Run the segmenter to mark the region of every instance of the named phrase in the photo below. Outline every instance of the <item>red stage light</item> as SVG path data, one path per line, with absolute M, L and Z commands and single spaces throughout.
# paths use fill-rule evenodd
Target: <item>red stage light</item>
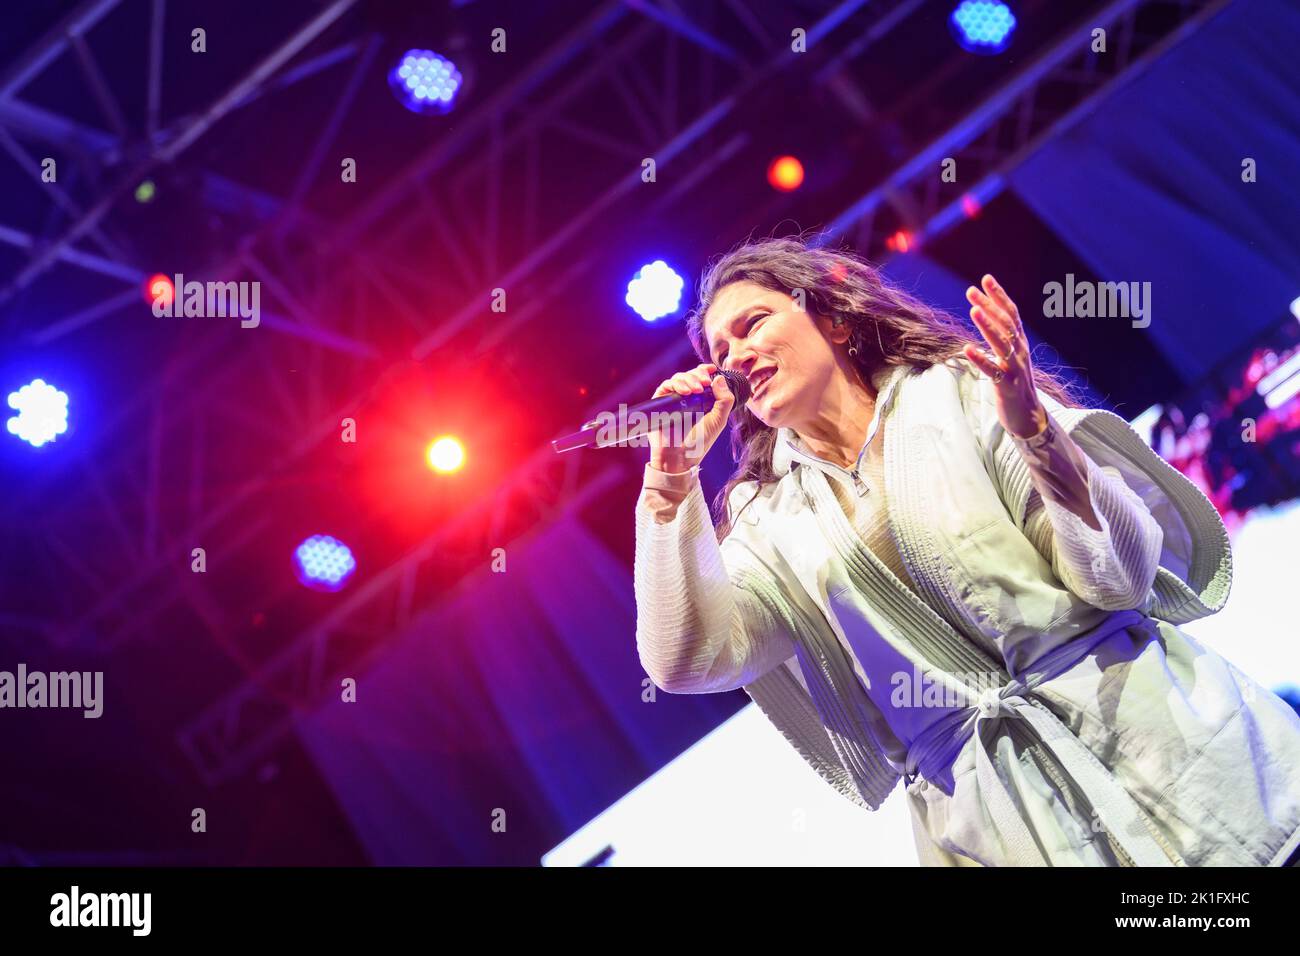
M 788 192 L 797 189 L 802 183 L 804 179 L 804 169 L 802 164 L 796 157 L 785 155 L 774 159 L 768 168 L 767 175 L 769 183 L 775 189 Z
M 968 193 L 963 195 L 961 202 L 964 214 L 969 218 L 973 218 L 978 215 L 981 210 L 981 206 L 978 200 Z
M 887 239 L 887 248 L 896 252 L 905 253 L 916 244 L 913 234 L 906 230 L 899 230 Z
M 151 275 L 145 282 L 143 292 L 145 301 L 151 305 L 158 300 L 164 308 L 169 308 L 175 297 L 175 290 L 172 278 L 162 273 Z
M 551 437 L 518 397 L 534 385 L 521 386 L 513 374 L 506 379 L 495 363 L 446 355 L 425 363 L 407 362 L 384 371 L 363 403 L 348 414 L 356 422 L 355 441 L 331 440 L 329 446 L 344 476 L 331 493 L 331 499 L 349 501 L 352 514 L 364 516 L 373 538 L 405 547 L 501 491 L 538 445 Z

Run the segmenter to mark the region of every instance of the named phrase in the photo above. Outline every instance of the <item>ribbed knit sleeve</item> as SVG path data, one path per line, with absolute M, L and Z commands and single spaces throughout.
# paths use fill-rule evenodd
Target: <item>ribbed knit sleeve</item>
M 1108 611 L 1141 607 L 1150 591 L 1157 572 L 1163 537 L 1162 530 L 1139 496 L 1127 486 L 1117 469 L 1100 466 L 1062 432 L 1058 440 L 1070 442 L 1085 466 L 1092 509 L 1098 519 L 1101 529 L 1092 529 L 1080 516 L 1035 486 L 1026 506 L 1025 533 L 1069 590 L 1088 603 Z M 1051 479 L 1044 476 L 1044 470 L 1051 467 L 1042 456 L 1025 455 L 1037 486 L 1040 480 L 1049 485 Z
M 1036 456 L 1026 445 L 1041 444 L 1036 438 L 1017 440 L 999 422 L 997 389 L 991 380 L 966 360 L 953 364 L 960 383 L 964 408 L 986 457 L 986 466 L 1013 520 L 1033 542 L 1067 588 L 1087 602 L 1108 610 L 1137 608 L 1176 625 L 1219 611 L 1226 601 L 1232 578 L 1230 545 L 1220 517 L 1201 491 L 1153 451 L 1128 423 L 1108 410 L 1066 407 L 1040 388 L 1037 394 L 1062 440 L 1059 447 L 1076 456 L 1086 475 L 1087 500 L 1100 526 L 1094 530 L 1078 517 L 1080 507 L 1066 508 L 1064 502 L 1074 496 L 1048 469 L 1034 469 Z M 1033 498 L 1054 498 L 1052 508 Z
M 634 581 L 637 610 L 636 643 L 641 664 L 654 683 L 667 692 L 686 694 L 723 692 L 753 682 L 796 654 L 790 636 L 753 591 L 734 580 L 724 561 L 697 476 L 671 520 L 660 522 L 655 516 L 663 501 L 656 491 L 643 488 L 636 505 L 636 531 Z M 757 568 L 746 568 L 744 574 L 763 573 Z

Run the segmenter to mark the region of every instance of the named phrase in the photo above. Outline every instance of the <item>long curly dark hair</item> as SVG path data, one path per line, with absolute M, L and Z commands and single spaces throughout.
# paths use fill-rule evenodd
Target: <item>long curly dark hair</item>
M 842 317 L 851 329 L 850 343 L 859 349 L 851 359 L 864 385 L 882 365 L 910 365 L 918 369 L 954 360 L 971 365 L 962 352 L 967 343 L 986 346 L 981 336 L 962 320 L 922 302 L 888 281 L 881 272 L 852 250 L 821 247 L 815 239 L 802 236 L 744 241 L 706 268 L 700 282 L 698 303 L 687 316 L 686 327 L 691 344 L 703 363 L 711 361 L 702 321 L 719 290 L 733 282 L 747 280 L 771 290 L 791 294 L 793 289 L 804 289 L 806 311 L 815 316 Z M 732 490 L 745 480 L 758 482 L 752 502 L 763 485 L 778 480 L 771 463 L 777 430 L 763 423 L 741 403 L 730 414 L 730 445 L 738 466 L 712 503 L 713 518 L 719 542 L 730 533 L 734 520 L 727 506 Z M 1081 407 L 1070 383 L 1035 362 L 1035 385 L 1067 407 Z

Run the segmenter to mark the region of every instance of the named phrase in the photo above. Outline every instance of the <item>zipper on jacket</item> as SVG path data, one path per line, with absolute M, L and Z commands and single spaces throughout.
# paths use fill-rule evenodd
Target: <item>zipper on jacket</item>
M 787 441 L 788 445 L 798 453 L 829 468 L 834 468 L 851 479 L 856 493 L 860 498 L 869 493 L 870 487 L 860 475 L 860 461 L 852 470 L 835 464 L 817 456 L 813 456 L 799 449 L 791 442 Z
M 898 380 L 896 378 L 888 387 L 883 395 L 878 396 L 876 408 L 873 412 L 873 421 L 866 440 L 853 469 L 851 470 L 804 451 L 787 439 L 786 444 L 799 456 L 818 462 L 827 467 L 836 469 L 851 478 L 857 495 L 862 497 L 869 493 L 870 487 L 860 475 L 862 457 L 873 440 L 885 414 L 891 405 Z

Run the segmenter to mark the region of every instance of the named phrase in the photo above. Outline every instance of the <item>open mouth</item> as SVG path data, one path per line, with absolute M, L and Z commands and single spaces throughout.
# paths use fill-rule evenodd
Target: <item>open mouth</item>
M 768 382 L 773 378 L 776 373 L 776 368 L 770 368 L 759 373 L 757 377 L 757 383 L 753 389 L 753 396 L 756 398 L 765 388 Z

